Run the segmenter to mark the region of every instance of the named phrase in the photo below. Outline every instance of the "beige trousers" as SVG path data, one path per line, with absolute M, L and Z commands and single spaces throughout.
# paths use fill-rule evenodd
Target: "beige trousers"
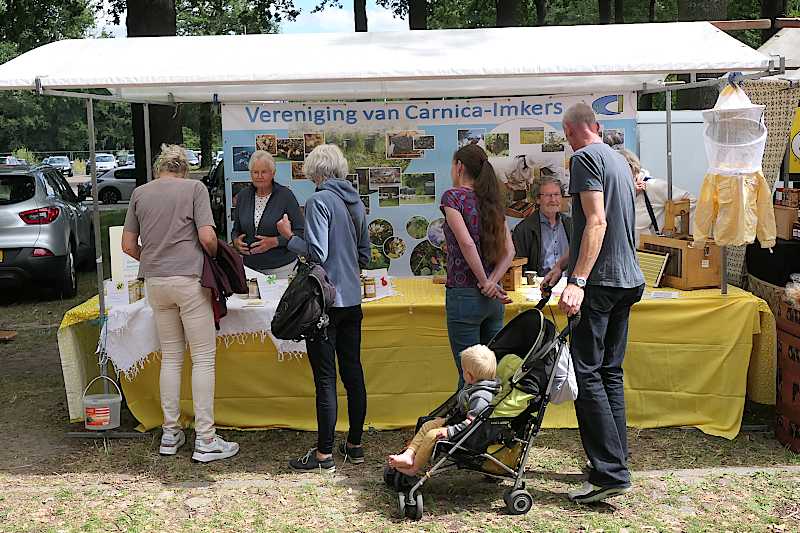
M 153 310 L 162 351 L 160 378 L 160 396 L 164 420 L 162 430 L 173 433 L 179 430 L 181 377 L 185 348 L 188 341 L 192 362 L 192 395 L 194 408 L 196 437 L 202 439 L 214 438 L 214 407 L 216 332 L 214 324 L 210 290 L 202 287 L 199 278 L 191 276 L 171 276 L 146 279 L 147 297 Z
M 423 424 L 412 440 L 408 447 L 415 451 L 415 456 L 414 463 L 421 466 L 427 464 L 431 457 L 437 438 L 437 430 L 444 427 L 445 420 L 442 417 L 427 421 Z

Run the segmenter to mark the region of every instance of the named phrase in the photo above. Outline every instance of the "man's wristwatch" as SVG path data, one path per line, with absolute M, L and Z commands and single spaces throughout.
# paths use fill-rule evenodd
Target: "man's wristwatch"
M 586 278 L 578 277 L 574 277 L 574 276 L 568 278 L 567 283 L 575 285 L 582 289 L 585 288 L 587 282 Z

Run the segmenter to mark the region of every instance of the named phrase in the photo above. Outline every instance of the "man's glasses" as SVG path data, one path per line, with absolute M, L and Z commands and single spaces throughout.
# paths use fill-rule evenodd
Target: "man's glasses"
M 539 196 L 543 198 L 559 198 L 561 197 L 561 193 L 552 193 L 544 194 L 540 193 Z

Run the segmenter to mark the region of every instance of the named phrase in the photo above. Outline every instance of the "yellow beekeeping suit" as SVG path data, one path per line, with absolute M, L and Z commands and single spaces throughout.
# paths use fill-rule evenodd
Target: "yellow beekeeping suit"
M 757 236 L 762 248 L 771 248 L 775 245 L 776 229 L 771 191 L 761 171 L 753 173 L 735 175 L 707 174 L 704 179 L 694 216 L 693 235 L 695 242 L 702 244 L 712 236 L 716 244 L 726 246 L 738 246 L 752 243 Z

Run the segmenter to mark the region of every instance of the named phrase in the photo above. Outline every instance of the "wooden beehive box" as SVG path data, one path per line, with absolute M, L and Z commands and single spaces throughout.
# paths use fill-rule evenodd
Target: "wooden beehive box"
M 691 239 L 678 239 L 660 236 L 642 234 L 640 238 L 640 249 L 670 254 L 662 279 L 662 285 L 683 290 L 720 287 L 721 279 L 721 248 L 709 240 L 704 246 L 696 246 Z
M 502 280 L 502 286 L 505 291 L 516 291 L 522 284 L 521 282 L 522 278 L 523 268 L 527 263 L 527 258 L 517 258 L 512 261 L 511 266 L 506 273 Z

